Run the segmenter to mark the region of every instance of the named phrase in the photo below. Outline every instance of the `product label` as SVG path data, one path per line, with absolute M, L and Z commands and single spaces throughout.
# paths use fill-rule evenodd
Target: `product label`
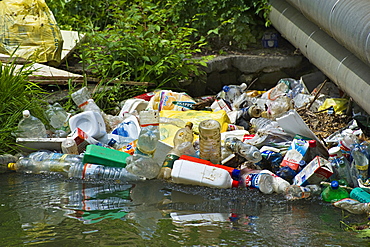
M 363 171 L 367 171 L 368 169 L 368 165 L 355 165 L 356 169 Z
M 163 163 L 162 167 L 168 167 L 172 169 L 173 167 L 174 162 L 179 159 L 179 156 L 172 154 L 168 154 L 168 156 L 167 154 Z
M 257 173 L 251 173 L 246 176 L 245 183 L 246 187 L 251 188 L 255 188 L 259 189 L 259 183 L 260 179 L 261 175 L 260 177 L 261 174 Z
M 82 179 L 87 179 L 94 178 L 95 176 L 95 171 L 101 167 L 101 165 L 92 164 L 86 163 L 85 165 L 84 163 L 84 168 L 82 172 Z

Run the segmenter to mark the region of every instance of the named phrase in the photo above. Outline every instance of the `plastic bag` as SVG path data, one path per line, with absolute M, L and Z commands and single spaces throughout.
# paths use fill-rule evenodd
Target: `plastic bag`
M 333 106 L 334 110 L 336 114 L 342 114 L 346 111 L 348 102 L 348 99 L 342 98 L 329 98 L 324 101 L 324 103 L 317 109 L 320 111 L 325 110 L 332 106 Z
M 61 54 L 63 46 L 63 40 L 60 30 L 52 13 L 46 4 L 44 0 L 4 0 L 0 2 L 0 34 L 0 52 L 9 55 L 14 54 L 15 56 L 41 63 L 46 62 L 50 62 L 55 64 L 59 64 L 61 60 Z
M 160 111 L 165 110 L 184 111 L 189 110 L 189 109 L 173 104 L 174 101 L 192 102 L 196 103 L 190 96 L 183 92 L 177 93 L 179 92 L 174 92 L 170 90 L 162 90 L 157 92 L 156 92 L 154 96 L 152 97 L 151 98 L 149 102 L 148 109 L 158 110 Z

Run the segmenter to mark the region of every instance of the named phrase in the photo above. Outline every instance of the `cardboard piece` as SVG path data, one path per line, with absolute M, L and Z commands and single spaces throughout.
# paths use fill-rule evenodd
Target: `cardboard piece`
M 317 144 L 318 151 L 320 152 L 319 154 L 324 157 L 328 157 L 328 151 L 322 142 L 311 130 L 306 124 L 298 113 L 294 110 L 289 110 L 289 111 L 280 117 L 276 119 L 276 120 L 281 128 L 287 133 L 293 136 L 298 135 L 304 136 L 313 140 L 316 140 Z
M 315 158 L 294 177 L 293 182 L 294 185 L 305 186 L 309 184 L 319 184 L 323 181 L 327 179 L 332 175 L 333 175 L 333 169 L 330 162 L 327 160 L 319 156 L 316 156 Z

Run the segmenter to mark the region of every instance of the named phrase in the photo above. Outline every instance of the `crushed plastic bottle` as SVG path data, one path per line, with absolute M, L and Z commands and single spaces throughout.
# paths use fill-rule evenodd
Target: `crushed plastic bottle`
M 262 160 L 262 156 L 260 151 L 255 146 L 245 143 L 244 143 L 237 138 L 235 137 L 227 137 L 225 141 L 225 147 L 231 151 L 238 154 L 243 157 L 247 160 L 256 163 Z
M 35 117 L 31 115 L 29 110 L 25 110 L 24 112 L 23 110 L 23 117 L 20 121 L 18 125 L 17 137 L 24 138 L 46 138 L 47 136 L 45 125 L 42 122 L 42 121 Z
M 240 171 L 240 175 L 239 186 L 241 187 L 245 187 L 253 189 L 259 189 L 262 193 L 267 194 L 272 194 L 274 191 L 274 179 L 270 174 L 261 172 L 264 170 L 257 170 L 246 168 L 245 168 Z
M 225 96 L 224 99 L 231 104 L 242 94 L 247 87 L 248 86 L 244 83 L 240 84 L 242 85 L 230 85 L 224 86 L 222 90 L 223 90 Z
M 266 118 L 260 117 L 258 118 L 252 118 L 250 121 L 251 125 L 253 126 L 256 131 L 264 129 L 277 128 L 279 127 L 278 122 Z
M 47 119 L 48 119 L 51 126 L 56 129 L 68 128 L 68 119 L 70 115 L 70 114 L 67 113 L 59 103 L 55 103 L 52 105 L 48 105 L 48 106 L 45 112 Z
M 353 144 L 355 145 L 351 145 L 351 157 L 353 160 L 353 166 L 356 167 L 357 171 L 358 171 L 359 177 L 362 181 L 366 181 L 367 177 L 368 179 L 368 174 L 369 160 L 368 156 L 365 150 L 363 150 L 362 146 L 359 144 Z
M 349 198 L 344 198 L 333 203 L 334 206 L 348 211 L 349 212 L 353 214 L 366 214 L 370 215 L 370 203 L 362 203 L 356 200 Z
M 79 154 L 77 145 L 74 139 L 69 137 L 66 138 L 66 139 L 62 141 L 61 145 L 61 149 L 64 154 L 74 154 L 78 155 Z
M 308 185 L 304 187 L 302 186 L 295 185 L 291 185 L 287 187 L 285 191 L 285 198 L 288 200 L 297 200 L 307 198 L 311 196 L 320 194 L 321 190 L 321 188 L 317 185 Z

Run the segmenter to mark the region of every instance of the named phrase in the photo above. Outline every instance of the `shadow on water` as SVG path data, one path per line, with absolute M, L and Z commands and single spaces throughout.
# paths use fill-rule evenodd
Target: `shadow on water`
M 368 220 L 362 215 L 351 215 L 323 202 L 319 198 L 290 202 L 285 201 L 282 195 L 265 195 L 256 190 L 236 189 L 217 189 L 195 186 L 187 186 L 159 181 L 147 181 L 131 184 L 92 183 L 66 180 L 59 177 L 49 177 L 9 173 L 0 175 L 0 228 L 1 246 L 14 246 L 35 244 L 49 246 L 109 246 L 113 245 L 124 246 L 368 246 L 368 239 L 359 237 L 355 232 L 345 231 L 343 224 L 359 223 Z

